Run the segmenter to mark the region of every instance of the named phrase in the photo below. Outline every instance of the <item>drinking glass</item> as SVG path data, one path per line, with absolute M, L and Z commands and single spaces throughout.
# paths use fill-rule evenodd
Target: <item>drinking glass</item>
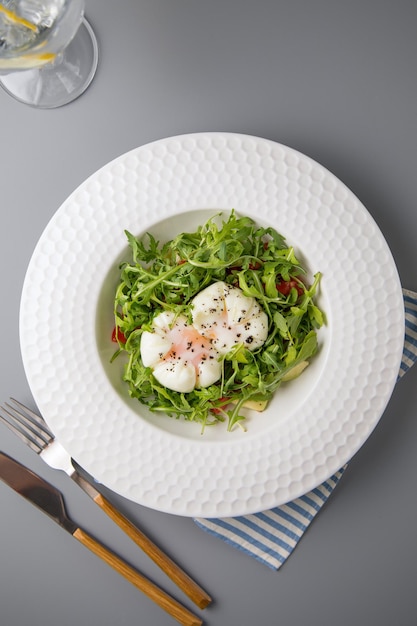
M 67 104 L 82 94 L 91 82 L 96 70 L 98 58 L 98 48 L 96 38 L 90 25 L 84 17 L 84 0 L 0 0 L 0 85 L 12 96 L 21 102 L 40 108 L 54 108 Z

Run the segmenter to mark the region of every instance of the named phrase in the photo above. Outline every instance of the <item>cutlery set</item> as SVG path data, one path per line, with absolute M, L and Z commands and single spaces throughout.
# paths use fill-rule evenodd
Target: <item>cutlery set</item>
M 50 467 L 64 471 L 169 577 L 201 610 L 211 603 L 211 597 L 185 572 L 149 538 L 96 489 L 94 485 L 83 477 L 74 461 L 52 434 L 43 418 L 16 400 L 11 398 L 11 402 L 0 408 L 0 420 L 46 462 Z M 81 543 L 118 572 L 155 602 L 181 624 L 185 626 L 197 626 L 203 623 L 201 619 L 86 532 L 74 521 L 69 518 L 65 508 L 63 496 L 55 487 L 9 456 L 0 451 L 0 479 L 22 496 L 38 507 Z

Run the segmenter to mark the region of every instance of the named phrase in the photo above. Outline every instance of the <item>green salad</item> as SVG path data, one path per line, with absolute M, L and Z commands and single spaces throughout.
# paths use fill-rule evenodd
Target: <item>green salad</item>
M 233 209 L 226 219 L 216 214 L 194 232 L 181 234 L 161 245 L 150 232 L 139 239 L 125 230 L 133 259 L 120 265 L 120 282 L 115 293 L 114 306 L 115 325 L 112 338 L 118 345 L 112 360 L 122 355 L 126 357 L 123 377 L 128 386 L 130 396 L 136 398 L 153 412 L 162 412 L 170 416 L 200 423 L 203 427 L 226 421 L 228 430 L 244 421 L 244 407 L 263 410 L 280 385 L 298 376 L 318 350 L 317 331 L 325 322 L 324 314 L 314 301 L 321 276 L 318 271 L 308 285 L 306 274 L 293 249 L 275 229 L 258 227 L 251 218 L 237 215 Z M 171 389 L 158 380 L 152 367 L 144 365 L 141 350 L 141 338 L 154 332 L 157 318 L 164 312 L 171 320 L 182 319 L 193 325 L 193 299 L 205 289 L 216 283 L 225 284 L 256 302 L 265 314 L 267 321 L 267 335 L 262 344 L 254 349 L 239 340 L 217 358 L 221 372 L 218 381 L 206 386 L 197 385 L 190 391 L 184 392 Z

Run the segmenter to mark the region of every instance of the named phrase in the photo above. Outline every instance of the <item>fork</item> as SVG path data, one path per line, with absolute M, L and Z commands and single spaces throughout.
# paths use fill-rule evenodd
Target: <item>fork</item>
M 0 406 L 0 420 L 46 462 L 52 468 L 64 471 L 154 562 L 158 565 L 179 588 L 201 609 L 205 608 L 211 602 L 211 598 L 204 590 L 149 538 L 136 526 L 129 520 L 88 481 L 80 474 L 73 459 L 55 437 L 42 417 L 15 399 L 10 398 L 11 404 L 6 402 L 4 406 Z

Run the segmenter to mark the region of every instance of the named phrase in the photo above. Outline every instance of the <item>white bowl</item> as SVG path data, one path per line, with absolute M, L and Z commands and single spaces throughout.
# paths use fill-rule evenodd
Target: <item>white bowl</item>
M 30 261 L 22 293 L 20 327 L 23 362 L 36 403 L 61 443 L 90 474 L 113 490 L 143 505 L 183 516 L 220 517 L 250 513 L 280 505 L 314 488 L 334 473 L 354 455 L 378 423 L 395 385 L 403 349 L 404 313 L 401 287 L 392 255 L 377 225 L 357 198 L 328 170 L 291 148 L 262 138 L 225 133 L 199 133 L 164 139 L 132 150 L 101 168 L 72 193 L 55 214 L 42 235 Z M 271 225 L 284 235 L 312 272 L 323 272 L 318 303 L 326 311 L 327 326 L 319 331 L 320 352 L 300 378 L 280 388 L 264 413 L 248 413 L 247 431 L 227 432 L 223 425 L 207 428 L 202 436 L 200 425 L 155 414 L 129 396 L 122 378 L 122 359 L 109 364 L 115 346 L 110 340 L 113 323 L 113 297 L 119 277 L 119 263 L 129 255 L 124 230 L 140 235 L 148 230 L 163 242 L 181 232 L 193 230 L 217 212 L 234 208 L 239 215 L 249 215 L 261 225 Z

